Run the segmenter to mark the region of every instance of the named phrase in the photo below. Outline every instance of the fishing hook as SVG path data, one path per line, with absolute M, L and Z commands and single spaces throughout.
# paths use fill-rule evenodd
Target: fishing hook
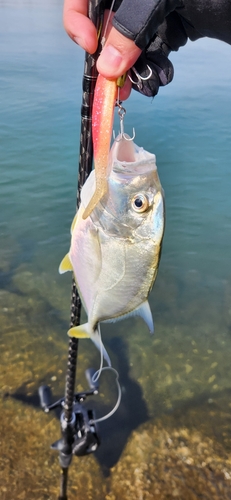
M 134 136 L 130 137 L 124 132 L 124 117 L 126 113 L 126 109 L 122 106 L 122 102 L 119 99 L 119 86 L 118 89 L 118 97 L 116 101 L 116 105 L 119 109 L 118 108 L 118 113 L 120 121 L 120 130 L 119 137 L 120 138 L 116 139 L 114 130 L 113 132 L 113 138 L 118 142 L 123 139 L 130 141 L 134 140 L 135 136 L 135 130 L 133 127 L 133 135 Z
M 137 79 L 135 82 L 129 74 L 128 76 L 129 80 L 135 85 L 137 85 L 138 89 L 141 90 L 143 85 L 143 82 L 146 81 L 151 78 L 152 74 L 152 70 L 148 64 L 147 66 L 147 70 L 148 68 L 149 72 L 148 76 L 144 77 L 141 76 L 138 72 L 134 66 L 131 69 L 137 78 Z

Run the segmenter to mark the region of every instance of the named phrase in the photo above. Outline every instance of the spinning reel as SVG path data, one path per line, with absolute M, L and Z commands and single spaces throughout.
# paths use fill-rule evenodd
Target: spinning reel
M 39 387 L 39 392 L 40 404 L 45 413 L 48 413 L 53 410 L 59 408 L 63 409 L 60 419 L 62 438 L 51 445 L 51 448 L 59 452 L 60 462 L 61 467 L 65 468 L 69 466 L 73 455 L 78 456 L 86 455 L 96 451 L 96 450 L 100 444 L 100 440 L 98 432 L 97 425 L 95 418 L 94 411 L 89 409 L 88 410 L 81 404 L 86 400 L 88 396 L 97 395 L 99 391 L 99 387 L 98 380 L 94 381 L 95 370 L 92 368 L 88 368 L 85 373 L 90 389 L 86 391 L 80 392 L 74 394 L 72 417 L 70 421 L 66 420 L 65 415 L 65 399 L 64 397 L 52 404 L 52 393 L 50 387 L 45 385 Z

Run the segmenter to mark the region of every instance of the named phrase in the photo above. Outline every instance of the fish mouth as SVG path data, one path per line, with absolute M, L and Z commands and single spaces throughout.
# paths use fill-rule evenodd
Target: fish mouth
M 156 166 L 156 156 L 153 154 L 148 152 L 141 147 L 137 146 L 126 133 L 125 137 L 118 136 L 115 140 L 112 147 L 110 152 L 110 156 L 109 165 L 111 166 L 111 170 L 115 173 L 119 173 L 137 175 L 137 174 L 146 173 L 157 169 Z
M 115 150 L 116 155 L 116 159 L 120 162 L 126 162 L 130 163 L 136 161 L 135 150 L 135 144 L 127 134 L 125 134 L 122 138 L 120 134 L 115 140 L 117 143 L 116 152 Z

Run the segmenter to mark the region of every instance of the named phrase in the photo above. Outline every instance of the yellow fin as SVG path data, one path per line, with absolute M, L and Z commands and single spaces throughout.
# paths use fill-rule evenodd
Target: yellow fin
M 84 324 L 82 325 L 76 326 L 69 329 L 68 334 L 69 337 L 82 338 L 90 338 L 89 333 L 88 335 L 86 326 L 88 326 L 88 324 Z
M 61 262 L 59 268 L 59 273 L 62 274 L 63 274 L 68 271 L 73 271 L 73 268 L 69 257 L 69 253 L 68 255 L 67 253 Z
M 82 215 L 82 219 L 86 219 L 92 212 L 98 203 L 107 192 L 108 188 L 107 179 L 103 179 L 105 180 L 101 180 L 100 185 L 99 187 L 96 187 L 96 190 L 93 195 L 90 201 L 84 211 Z
M 78 211 L 75 215 L 71 225 L 71 235 L 72 235 L 77 219 L 78 215 Z
M 110 358 L 103 344 L 101 339 L 100 328 L 99 323 L 94 331 L 91 331 L 91 327 L 90 327 L 89 323 L 86 323 L 81 325 L 77 326 L 71 328 L 68 332 L 69 337 L 74 337 L 80 339 L 86 338 L 90 338 L 103 356 L 109 366 L 111 366 L 111 363 Z

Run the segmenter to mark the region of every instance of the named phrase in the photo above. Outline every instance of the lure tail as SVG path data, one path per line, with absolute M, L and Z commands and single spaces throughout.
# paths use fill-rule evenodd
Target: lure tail
M 92 113 L 92 127 L 93 147 L 96 185 L 96 189 L 94 194 L 84 211 L 82 218 L 85 219 L 89 216 L 98 203 L 107 192 L 108 186 L 107 178 L 108 162 L 113 123 L 115 102 L 117 90 L 117 80 L 108 80 L 101 75 L 98 75 L 95 89 Z
M 82 217 L 82 219 L 86 219 L 92 212 L 95 208 L 99 202 L 107 192 L 108 188 L 108 185 L 107 178 L 103 179 L 100 179 L 100 183 L 98 180 L 98 186 L 96 182 L 96 189 L 90 201 L 84 211 Z M 97 183 L 97 178 L 96 181 Z

